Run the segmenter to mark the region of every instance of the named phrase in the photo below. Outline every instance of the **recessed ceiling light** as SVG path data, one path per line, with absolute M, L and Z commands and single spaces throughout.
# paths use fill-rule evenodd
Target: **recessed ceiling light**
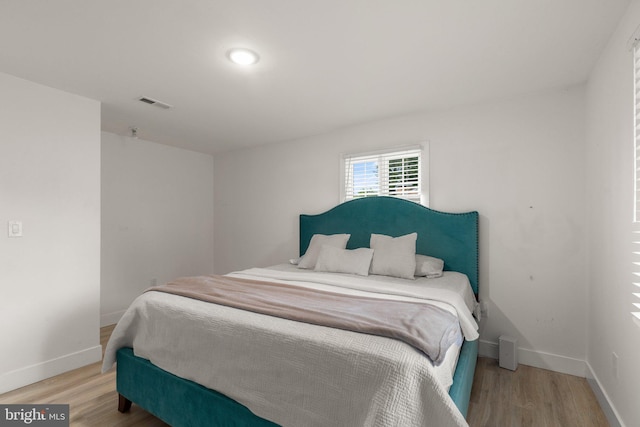
M 248 49 L 242 48 L 235 48 L 228 51 L 227 55 L 230 60 L 236 64 L 241 65 L 252 65 L 258 62 L 259 58 L 258 54 Z

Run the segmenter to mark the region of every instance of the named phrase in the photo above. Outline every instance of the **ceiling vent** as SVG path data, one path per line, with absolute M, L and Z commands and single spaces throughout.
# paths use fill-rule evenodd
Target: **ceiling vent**
M 149 97 L 140 97 L 138 100 L 144 103 L 151 105 L 153 105 L 160 108 L 167 109 L 172 108 L 172 106 L 168 104 Z

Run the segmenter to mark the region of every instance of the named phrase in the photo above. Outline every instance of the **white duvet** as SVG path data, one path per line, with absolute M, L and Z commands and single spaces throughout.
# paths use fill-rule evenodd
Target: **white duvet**
M 159 292 L 148 292 L 136 298 L 114 330 L 105 353 L 103 371 L 110 369 L 115 361 L 115 352 L 122 347 L 133 347 L 134 354 L 169 372 L 216 390 L 245 405 L 257 415 L 284 426 L 346 426 L 403 426 L 467 426 L 466 422 L 447 394 L 447 388 L 450 383 L 450 371 L 443 369 L 436 370 L 424 354 L 410 346 L 397 340 L 292 321 Z M 231 274 L 232 276 L 290 283 L 348 293 L 364 293 L 369 296 L 394 299 L 427 299 L 458 315 L 465 339 L 478 339 L 477 326 L 471 314 L 476 302 L 465 275 L 448 272 L 440 279 L 418 279 L 414 281 L 377 276 L 362 278 L 350 275 L 305 271 L 283 265 L 267 269 L 251 269 Z

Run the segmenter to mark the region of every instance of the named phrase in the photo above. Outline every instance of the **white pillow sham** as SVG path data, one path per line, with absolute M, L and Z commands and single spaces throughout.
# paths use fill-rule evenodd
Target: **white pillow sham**
M 372 234 L 370 240 L 370 248 L 374 250 L 370 271 L 371 274 L 383 275 L 408 279 L 414 279 L 414 275 L 416 268 L 416 246 L 417 234 L 416 232 L 395 238 L 390 236 L 377 234 Z
M 354 274 L 364 276 L 368 276 L 371 262 L 374 253 L 374 249 L 364 248 L 360 248 L 352 250 L 342 249 L 326 245 L 322 245 L 315 267 L 315 271 Z
M 417 254 L 416 255 L 416 262 L 415 277 L 421 277 L 434 278 L 441 277 L 443 274 L 444 260 L 433 257 Z
M 319 253 L 323 245 L 326 245 L 342 249 L 345 249 L 351 234 L 338 234 L 330 235 L 314 234 L 304 255 L 298 263 L 298 268 L 305 269 L 311 269 L 315 268 Z

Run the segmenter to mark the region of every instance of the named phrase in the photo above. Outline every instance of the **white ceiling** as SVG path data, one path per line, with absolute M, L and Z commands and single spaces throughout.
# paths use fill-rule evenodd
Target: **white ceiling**
M 0 71 L 102 102 L 102 130 L 128 135 L 130 127 L 138 127 L 140 138 L 210 153 L 304 137 L 378 119 L 497 98 L 584 82 L 630 0 L 100 0 L 0 0 Z M 231 47 L 247 47 L 259 52 L 262 61 L 249 69 L 229 63 L 225 55 Z M 173 109 L 165 110 L 138 102 L 142 95 L 173 105 Z

